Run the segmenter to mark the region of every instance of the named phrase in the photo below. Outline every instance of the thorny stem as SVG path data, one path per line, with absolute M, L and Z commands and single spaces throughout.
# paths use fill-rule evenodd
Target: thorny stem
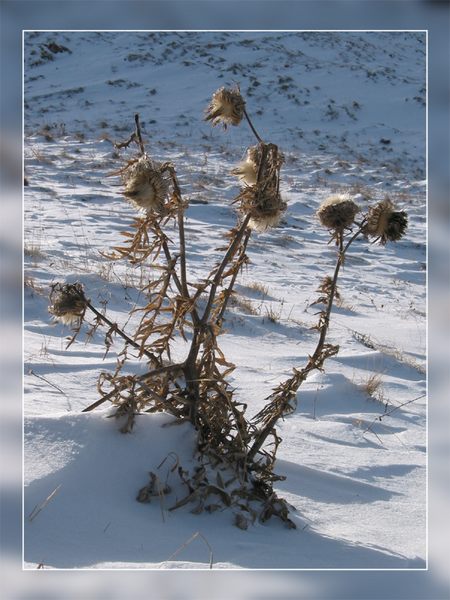
M 142 138 L 139 119 L 139 114 L 135 114 L 136 132 L 136 134 L 142 155 L 146 154 L 145 153 L 145 149 Z
M 180 267 L 181 285 L 184 296 L 189 300 L 189 292 L 187 286 L 186 263 L 185 237 L 184 224 L 184 211 L 180 207 L 178 214 L 178 227 L 179 231 L 180 251 Z
M 184 223 L 184 208 L 180 189 L 175 169 L 169 162 L 164 168 L 169 172 L 172 181 L 174 196 L 179 207 L 177 217 L 179 235 L 180 255 L 180 277 L 179 286 L 176 282 L 180 292 L 186 299 L 190 299 L 190 297 L 187 285 L 186 264 L 186 249 Z M 169 259 L 170 252 L 167 245 L 163 249 L 168 260 Z
M 220 311 L 217 317 L 216 322 L 218 324 L 220 324 L 222 320 L 230 298 L 232 294 L 233 290 L 240 268 L 236 268 L 233 274 L 232 278 L 226 291 L 225 292 L 226 295 Z M 246 232 L 242 245 L 240 259 L 238 260 L 241 261 L 244 259 L 246 250 L 251 234 L 251 230 L 249 228 Z
M 330 288 L 327 307 L 323 317 L 323 323 L 320 329 L 320 337 L 315 352 L 309 360 L 308 364 L 315 363 L 322 352 L 329 326 L 331 312 L 334 301 L 336 291 L 337 281 L 340 269 L 344 261 L 345 256 L 343 242 L 343 235 L 340 233 L 338 243 L 339 243 L 338 256 L 332 281 Z
M 240 227 L 236 233 L 233 241 L 230 245 L 223 259 L 215 274 L 213 279 L 207 304 L 201 320 L 201 324 L 206 324 L 212 308 L 216 292 L 226 266 L 233 257 L 246 231 L 251 216 L 249 213 L 245 218 Z
M 324 322 L 322 326 L 319 340 L 315 351 L 308 364 L 312 363 L 314 364 L 322 352 L 329 326 L 331 312 L 335 297 L 338 276 L 341 267 L 344 263 L 346 253 L 353 242 L 361 233 L 366 220 L 364 219 L 356 232 L 348 241 L 344 247 L 344 241 L 343 234 L 340 234 L 338 242 L 339 244 L 338 257 L 330 289 L 328 303 L 324 316 Z
M 311 370 L 320 369 L 327 356 L 323 354 L 326 337 L 329 327 L 331 312 L 335 297 L 337 281 L 340 269 L 344 262 L 346 252 L 355 239 L 361 234 L 365 222 L 365 218 L 355 233 L 344 246 L 343 234 L 339 234 L 338 245 L 339 243 L 338 255 L 332 282 L 330 288 L 328 302 L 320 329 L 320 337 L 313 355 L 309 359 L 307 365 L 301 370 L 296 370 L 293 376 L 287 381 L 283 391 L 289 397 L 285 400 L 290 401 Z M 278 420 L 282 417 L 284 411 L 282 410 L 273 415 L 256 437 L 256 439 L 248 454 L 248 460 L 251 461 L 256 455 L 273 429 Z
M 244 107 L 243 113 L 253 133 L 257 139 L 259 143 L 264 143 L 262 139 L 259 135 L 250 119 L 250 118 L 247 112 Z
M 87 306 L 94 314 L 111 328 L 114 332 L 118 334 L 129 344 L 140 351 L 152 360 L 155 360 L 156 358 L 154 354 L 146 350 L 141 348 L 139 344 L 128 336 L 125 332 L 120 329 L 116 323 L 114 323 L 101 313 L 88 301 Z
M 192 423 L 196 424 L 196 409 L 200 394 L 199 387 L 199 382 L 196 364 L 197 358 L 214 301 L 217 289 L 226 266 L 233 257 L 246 231 L 248 223 L 251 215 L 247 215 L 240 227 L 236 233 L 233 240 L 215 273 L 212 283 L 206 307 L 200 320 L 194 323 L 194 332 L 189 353 L 184 364 L 184 370 L 190 398 L 190 419 Z
M 174 259 L 170 251 L 165 235 L 160 228 L 159 225 L 155 224 L 155 229 L 160 237 L 162 244 L 163 251 L 167 262 L 170 266 L 174 264 Z M 176 269 L 172 269 L 172 277 L 175 284 L 179 292 L 183 296 L 185 296 L 184 292 L 183 285 L 175 270 Z M 195 326 L 200 320 L 199 316 L 194 303 L 193 304 L 190 313 L 192 317 Z M 191 299 L 189 295 L 186 295 L 187 299 Z M 186 285 L 187 288 L 187 282 Z

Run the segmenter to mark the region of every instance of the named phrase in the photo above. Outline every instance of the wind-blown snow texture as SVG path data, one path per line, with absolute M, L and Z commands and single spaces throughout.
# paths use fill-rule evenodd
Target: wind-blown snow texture
M 425 302 L 426 298 L 425 33 L 253 32 L 117 33 L 109 32 L 29 32 L 25 34 L 25 339 L 25 566 L 32 569 L 41 563 L 47 568 L 208 568 L 211 558 L 216 568 L 425 568 L 426 555 L 426 459 Z M 123 327 L 130 309 L 145 302 L 137 287 L 149 271 L 107 261 L 100 254 L 121 241 L 120 232 L 128 228 L 136 212 L 122 199 L 117 178 L 108 177 L 131 151 L 115 152 L 111 142 L 126 139 L 134 128 L 133 114 L 140 113 L 147 148 L 155 159 L 174 161 L 185 196 L 191 200 L 186 223 L 190 280 L 198 279 L 214 264 L 223 235 L 236 221 L 230 203 L 239 189 L 229 172 L 255 141 L 245 123 L 224 132 L 202 121 L 203 112 L 215 88 L 239 82 L 253 121 L 265 140 L 278 144 L 286 156 L 281 189 L 289 208 L 279 228 L 253 237 L 249 247 L 251 263 L 239 279 L 237 300 L 229 310 L 220 346 L 237 366 L 232 382 L 252 415 L 263 406 L 266 395 L 296 367 L 301 367 L 316 344 L 317 286 L 333 269 L 334 249 L 314 215 L 319 203 L 336 189 L 350 192 L 363 209 L 387 194 L 410 216 L 406 238 L 385 248 L 359 241 L 352 247 L 339 283 L 342 302 L 333 312 L 329 341 L 340 344 L 341 351 L 299 389 L 297 410 L 281 424 L 277 472 L 287 477 L 277 488 L 293 507 L 294 531 L 273 520 L 242 531 L 232 525 L 232 512 L 191 515 L 188 506 L 173 512 L 167 510 L 183 493 L 174 480 L 172 496 L 145 506 L 135 501 L 136 494 L 171 451 L 186 468 L 193 462 L 194 435 L 189 425 L 171 426 L 168 415 L 141 415 L 131 435 L 121 435 L 108 407 L 84 415 L 79 411 L 97 399 L 96 380 L 102 370 L 114 370 L 119 343 L 105 357 L 100 330 L 86 344 L 83 336 L 65 351 L 69 329 L 52 321 L 47 311 L 49 285 L 55 281 L 82 281 L 92 302 Z M 366 384 L 372 374 L 381 377 L 381 385 L 369 397 Z M 171 478 L 172 454 L 159 469 L 162 478 Z M 56 493 L 33 519 L 28 515 L 56 489 Z M 174 345 L 174 357 L 183 359 L 184 345 Z M 134 372 L 146 368 L 135 361 Z

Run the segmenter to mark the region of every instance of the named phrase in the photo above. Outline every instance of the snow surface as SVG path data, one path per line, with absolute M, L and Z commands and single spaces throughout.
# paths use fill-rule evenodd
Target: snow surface
M 261 32 L 122 32 L 26 32 L 25 37 L 25 241 L 25 357 L 24 435 L 25 451 L 24 558 L 26 568 L 201 568 L 375 568 L 426 568 L 426 201 L 425 146 L 425 33 Z M 227 357 L 238 366 L 232 380 L 251 416 L 263 407 L 267 394 L 296 367 L 301 367 L 316 345 L 317 285 L 333 270 L 334 250 L 314 214 L 319 204 L 331 192 L 348 191 L 363 208 L 388 194 L 410 218 L 406 238 L 384 248 L 361 241 L 354 244 L 339 281 L 342 303 L 334 309 L 328 341 L 340 344 L 340 352 L 300 387 L 297 410 L 281 424 L 277 472 L 287 477 L 276 488 L 293 507 L 294 531 L 273 520 L 242 531 L 234 526 L 232 511 L 193 515 L 188 506 L 175 511 L 167 510 L 183 493 L 170 471 L 175 452 L 185 469 L 194 464 L 194 435 L 189 425 L 174 425 L 169 415 L 140 415 L 132 434 L 121 434 L 108 406 L 85 414 L 80 410 L 98 399 L 96 384 L 100 371 L 113 371 L 121 344 L 116 342 L 105 359 L 100 329 L 87 343 L 83 335 L 66 351 L 69 329 L 52 321 L 47 311 L 49 286 L 54 281 L 81 281 L 95 306 L 106 306 L 109 318 L 132 331 L 129 309 L 145 304 L 138 284 L 148 276 L 148 268 L 133 268 L 125 262 L 108 262 L 100 255 L 118 243 L 136 213 L 121 197 L 118 179 L 109 176 L 131 152 L 116 153 L 111 142 L 126 139 L 134 128 L 133 114 L 140 113 L 147 148 L 155 159 L 174 161 L 184 196 L 191 200 L 186 222 L 189 280 L 200 279 L 218 259 L 222 236 L 237 219 L 230 204 L 238 191 L 237 181 L 229 173 L 255 139 L 244 124 L 224 132 L 202 121 L 203 111 L 216 87 L 239 82 L 255 125 L 265 140 L 278 144 L 287 158 L 282 170 L 282 191 L 289 208 L 278 229 L 252 236 L 248 252 L 251 263 L 238 279 L 238 301 L 229 309 L 220 343 Z M 148 471 L 156 472 L 173 487 L 171 494 L 146 506 L 135 501 L 138 490 L 148 482 Z M 373 373 L 382 377 L 380 386 L 370 398 L 363 386 Z M 182 343 L 173 345 L 174 358 L 183 359 L 186 348 Z M 53 54 L 45 45 L 53 42 L 67 49 Z M 128 369 L 139 373 L 145 366 L 136 361 Z

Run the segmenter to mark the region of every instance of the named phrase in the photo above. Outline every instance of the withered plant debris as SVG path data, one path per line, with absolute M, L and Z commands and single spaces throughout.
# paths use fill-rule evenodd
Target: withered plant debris
M 117 335 L 125 341 L 114 371 L 101 373 L 98 383 L 99 399 L 83 410 L 89 411 L 109 401 L 116 407 L 115 415 L 121 422 L 121 432 L 131 432 L 140 413 L 163 411 L 174 416 L 178 422 L 188 421 L 195 429 L 197 466 L 188 472 L 177 457 L 169 475 L 177 475 L 185 494 L 172 502 L 169 511 L 192 504 L 194 513 L 231 509 L 235 525 L 244 531 L 257 520 L 264 522 L 276 515 L 288 528 L 295 528 L 287 502 L 275 494 L 274 485 L 284 478 L 274 472 L 277 450 L 282 440 L 276 430 L 278 422 L 296 410 L 298 390 L 312 370 L 323 370 L 325 361 L 338 353 L 340 347 L 326 342 L 333 302 L 338 299 L 337 280 L 348 249 L 358 237 L 379 237 L 382 243 L 401 238 L 406 228 L 406 215 L 397 212 L 387 203 L 370 210 L 359 224 L 354 221 L 360 209 L 349 196 L 331 197 L 318 210 L 319 219 L 338 246 L 334 275 L 325 277 L 319 288 L 321 309 L 316 327 L 319 337 L 316 348 L 303 367 L 294 369 L 292 375 L 274 388 L 262 410 L 252 419 L 247 418 L 247 405 L 239 399 L 229 381 L 235 367 L 221 351 L 219 339 L 227 307 L 239 273 L 248 262 L 247 247 L 254 230 L 264 231 L 277 225 L 286 207 L 280 193 L 280 172 L 284 157 L 275 144 L 263 142 L 249 118 L 239 88 L 228 90 L 222 88 L 214 94 L 206 119 L 216 123 L 237 125 L 245 118 L 258 143 L 248 149 L 246 161 L 234 170 L 243 186 L 235 198 L 239 221 L 228 234 L 221 259 L 201 281 L 188 281 L 184 219 L 188 203 L 183 199 L 174 164 L 155 161 L 146 151 L 141 134 L 139 115 L 135 116 L 136 129 L 125 142 L 117 143 L 115 148 L 126 149 L 135 143 L 139 152 L 114 174 L 123 178 L 124 196 L 146 212 L 134 219 L 131 231 L 122 232 L 124 242 L 103 256 L 115 260 L 128 260 L 130 264 L 151 266 L 151 276 L 142 289 L 147 303 L 133 310 L 141 316 L 136 328 L 130 335 L 93 306 L 79 283 L 52 286 L 50 312 L 76 326 L 71 344 L 78 334 L 88 308 L 94 315 L 89 336 L 101 325 L 106 327 L 105 346 L 107 352 Z M 137 501 L 148 502 L 155 496 L 171 495 L 167 481 L 162 485 L 157 475 L 150 473 L 150 482 L 138 492 Z M 146 365 L 142 374 L 125 374 L 131 348 Z M 188 347 L 184 360 L 173 362 L 171 344 L 180 336 Z M 177 232 L 175 241 L 166 233 L 169 226 Z

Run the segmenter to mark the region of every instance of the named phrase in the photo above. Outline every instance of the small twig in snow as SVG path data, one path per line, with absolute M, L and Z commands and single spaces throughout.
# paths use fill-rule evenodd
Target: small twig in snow
M 366 429 L 363 433 L 363 435 L 368 431 L 372 431 L 370 432 L 374 433 L 371 426 L 377 422 L 381 422 L 383 418 L 390 415 L 397 410 L 418 400 L 424 397 L 426 395 L 425 393 L 413 399 L 407 401 L 399 405 L 394 407 L 390 410 L 385 410 L 385 412 L 374 419 L 373 420 Z
M 32 375 L 44 381 L 51 386 L 67 397 L 69 396 L 59 387 L 55 384 L 51 382 L 43 376 L 39 375 L 33 371 L 33 369 L 28 370 L 28 374 Z
M 28 517 L 29 521 L 32 521 L 47 505 L 53 497 L 54 497 L 61 487 L 62 484 L 59 484 L 51 493 L 40 505 L 36 505 L 35 507 Z
M 213 553 L 212 549 L 210 545 L 204 536 L 198 530 L 185 542 L 170 556 L 168 560 L 172 560 L 175 556 L 185 548 L 193 541 L 198 537 L 202 539 L 208 548 L 209 550 L 209 568 L 212 569 L 213 565 Z

